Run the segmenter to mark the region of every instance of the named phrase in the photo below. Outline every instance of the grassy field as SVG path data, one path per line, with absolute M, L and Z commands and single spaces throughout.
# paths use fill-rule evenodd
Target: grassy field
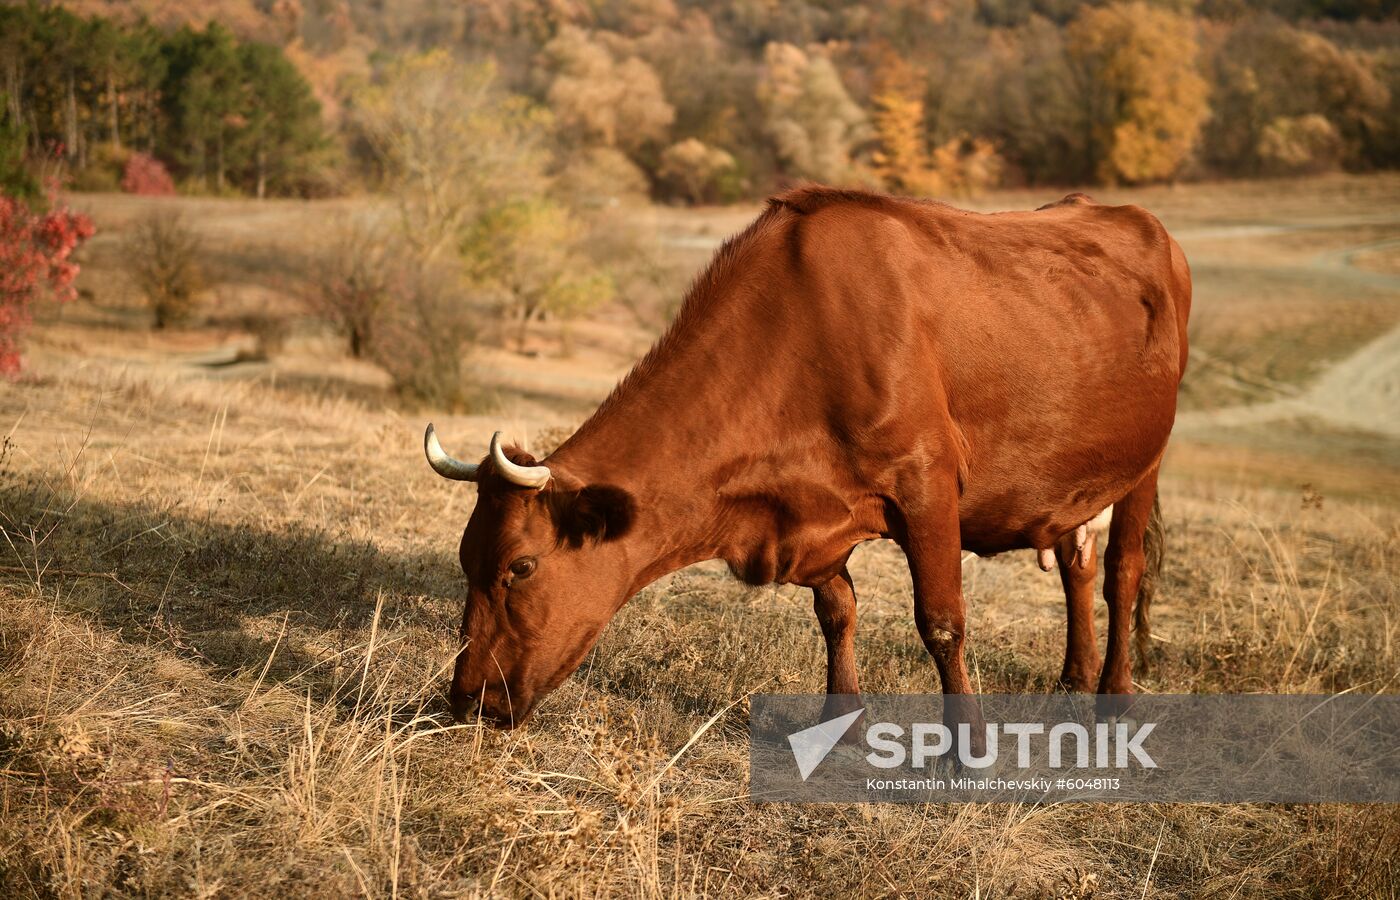
M 421 459 L 422 424 L 430 417 L 455 448 L 482 448 L 495 428 L 531 439 L 578 424 L 653 336 L 620 309 L 538 336 L 529 356 L 484 347 L 473 360 L 484 406 L 469 416 L 402 408 L 379 372 L 342 357 L 333 338 L 296 310 L 289 286 L 305 256 L 304 235 L 352 205 L 175 200 L 205 233 L 219 282 L 209 323 L 157 335 L 120 271 L 122 232 L 140 215 L 142 200 L 83 196 L 102 229 L 82 279 L 89 298 L 44 319 L 33 334 L 27 375 L 0 390 L 0 896 L 597 896 L 1392 897 L 1400 893 L 1400 810 L 1359 805 L 754 806 L 747 799 L 746 697 L 755 691 L 818 692 L 824 684 L 824 650 L 806 590 L 742 587 L 714 565 L 689 568 L 646 589 L 624 610 L 581 670 L 544 704 L 530 727 L 509 733 L 449 723 L 444 693 L 463 592 L 455 551 L 475 490 L 436 478 Z M 1388 352 L 1400 315 L 1392 242 L 1400 238 L 1400 177 L 1165 188 L 1103 197 L 1147 204 L 1179 235 L 1197 271 L 1193 366 L 1162 489 L 1170 545 L 1155 623 L 1155 665 L 1139 678 L 1150 692 L 1395 692 L 1400 665 L 1400 441 L 1394 430 L 1400 353 Z M 1064 615 L 1058 583 L 1023 552 L 967 564 L 970 669 L 982 691 L 1049 692 L 1060 668 Z M 874 543 L 858 550 L 852 567 L 861 604 L 857 654 L 868 691 L 933 691 L 938 677 L 912 626 L 910 578 L 895 547 Z M 744 223 L 752 210 L 637 210 L 680 262 L 699 267 L 713 243 Z M 275 310 L 297 321 L 284 351 L 267 361 L 212 366 L 248 343 L 232 311 Z M 1044 192 L 982 197 L 977 208 L 1026 208 L 1055 198 Z

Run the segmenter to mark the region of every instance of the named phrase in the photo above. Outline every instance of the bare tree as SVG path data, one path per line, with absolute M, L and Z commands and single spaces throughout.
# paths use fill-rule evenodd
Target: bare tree
M 391 244 L 398 243 L 395 236 L 374 216 L 358 216 L 342 226 L 333 239 L 312 261 L 308 268 L 303 294 L 308 305 L 335 325 L 346 336 L 348 353 L 355 358 L 368 358 L 377 325 L 388 307 L 398 265 Z
M 459 282 L 450 268 L 431 266 L 398 266 L 394 271 L 369 351 L 371 358 L 390 375 L 399 393 L 408 399 L 438 407 L 466 409 L 472 403 L 473 395 L 467 374 L 467 360 L 477 331 L 474 312 L 461 295 Z
M 397 200 L 404 236 L 423 260 L 437 261 L 456 248 L 462 232 L 477 217 L 509 197 L 534 195 L 543 189 L 547 161 L 545 115 L 523 98 L 508 96 L 496 87 L 494 66 L 489 63 L 469 65 L 453 60 L 446 52 L 436 51 L 398 61 L 360 97 L 358 126 L 383 163 L 389 187 Z
M 126 242 L 125 264 L 129 275 L 148 300 L 154 313 L 156 329 L 162 329 L 189 318 L 197 307 L 198 295 L 204 286 L 204 276 L 199 260 L 203 245 L 197 233 L 190 228 L 178 212 L 158 209 L 139 222 Z

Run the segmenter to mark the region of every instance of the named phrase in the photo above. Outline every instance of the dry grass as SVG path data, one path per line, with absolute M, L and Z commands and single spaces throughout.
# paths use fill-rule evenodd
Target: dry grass
M 287 379 L 320 363 L 353 382 L 359 371 L 308 337 L 293 343 L 287 358 L 218 377 L 192 360 L 218 338 L 191 330 L 153 339 L 92 308 L 40 328 L 29 376 L 0 390 L 0 582 L 0 896 L 670 896 L 674 895 L 1040 897 L 1134 896 L 1394 896 L 1400 892 L 1400 812 L 1391 807 L 1223 805 L 944 805 L 900 807 L 751 805 L 747 795 L 746 697 L 755 691 L 819 692 L 825 655 L 805 590 L 744 588 L 710 565 L 687 570 L 648 588 L 624 610 L 580 672 L 548 700 L 528 728 L 510 733 L 449 724 L 443 692 L 462 597 L 454 550 L 475 494 L 435 478 L 421 462 L 421 416 L 400 413 L 380 398 Z M 1140 688 L 1156 692 L 1396 690 L 1400 666 L 1400 521 L 1394 496 L 1364 490 L 1394 447 L 1318 429 L 1286 451 L 1317 476 L 1309 492 L 1262 447 L 1264 435 L 1193 437 L 1174 452 L 1164 490 L 1171 549 L 1156 618 L 1156 662 Z M 971 670 L 982 691 L 1048 691 L 1060 665 L 1064 617 L 1057 584 L 1024 553 L 968 564 Z M 617 359 L 634 350 L 635 333 L 596 326 L 574 362 L 490 359 L 525 388 L 502 392 L 491 415 L 434 418 L 456 447 L 482 447 L 497 426 L 548 444 L 545 427 L 577 422 L 595 393 Z M 937 677 L 912 628 L 908 571 L 890 545 L 861 548 L 852 565 L 862 605 L 857 651 L 867 690 L 935 690 Z
M 418 422 L 344 402 L 293 402 L 271 387 L 136 378 L 96 365 L 76 372 L 45 368 L 5 393 L 0 412 L 15 428 L 0 490 L 6 557 L 0 585 L 0 893 L 74 896 L 109 891 L 123 895 L 540 894 L 588 895 L 922 893 L 955 896 L 1220 893 L 1342 896 L 1393 891 L 1400 819 L 1388 808 L 942 806 L 898 808 L 752 806 L 746 799 L 744 697 L 753 690 L 819 691 L 823 650 L 803 591 L 744 589 L 710 567 L 683 572 L 633 601 L 584 668 L 525 731 L 509 734 L 447 724 L 440 690 L 460 600 L 452 550 L 472 494 L 437 481 L 418 460 Z M 1149 691 L 1393 690 L 1400 631 L 1396 616 L 1397 519 L 1389 509 L 1331 501 L 1305 510 L 1297 496 L 1174 482 L 1169 489 L 1173 550 L 1159 622 L 1159 662 L 1142 686 Z M 976 563 L 968 578 L 975 674 L 985 691 L 1046 691 L 1058 668 L 1062 615 L 1054 581 L 1022 554 Z M 936 677 L 910 626 L 908 575 L 889 546 L 861 550 L 855 570 L 863 601 L 859 653 L 870 690 L 927 691 Z M 484 440 L 488 420 L 460 419 L 447 425 L 461 440 Z M 716 715 L 683 756 L 670 760 Z

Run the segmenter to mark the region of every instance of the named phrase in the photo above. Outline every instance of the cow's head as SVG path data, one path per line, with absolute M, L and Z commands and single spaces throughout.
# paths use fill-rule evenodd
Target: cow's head
M 553 470 L 517 448 L 502 448 L 499 431 L 492 439 L 489 455 L 477 465 L 447 456 L 429 424 L 424 447 L 433 469 L 445 478 L 476 482 L 480 494 L 464 533 L 458 555 L 469 585 L 460 634 L 462 642 L 451 687 L 452 709 L 459 719 L 479 713 L 498 724 L 511 728 L 526 720 L 537 701 L 554 689 L 579 666 L 610 619 L 627 598 L 631 584 L 625 544 L 620 539 L 633 526 L 633 504 L 629 494 L 613 486 L 581 483 L 556 465 Z

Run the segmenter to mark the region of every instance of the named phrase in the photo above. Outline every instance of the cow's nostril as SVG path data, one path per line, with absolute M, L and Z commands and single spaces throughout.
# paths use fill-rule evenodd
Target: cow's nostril
M 471 692 L 460 688 L 454 684 L 449 692 L 449 700 L 453 719 L 459 723 L 465 722 L 475 717 L 480 707 L 480 698 Z

